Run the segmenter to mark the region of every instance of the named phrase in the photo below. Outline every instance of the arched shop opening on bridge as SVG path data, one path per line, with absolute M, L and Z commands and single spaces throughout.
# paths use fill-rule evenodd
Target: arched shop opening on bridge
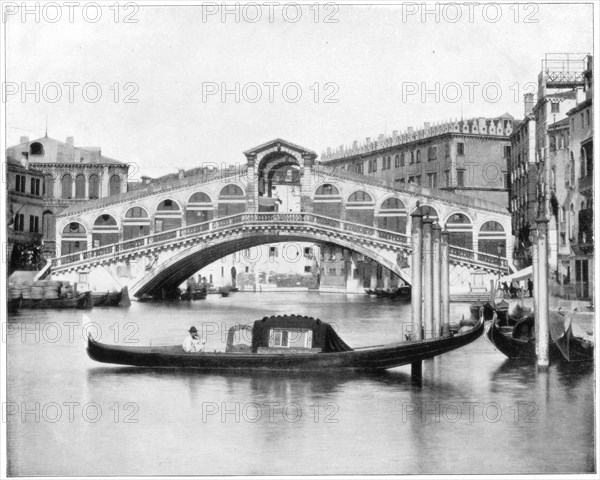
M 407 210 L 403 202 L 397 198 L 393 197 L 385 200 L 382 204 L 377 215 L 377 225 L 379 228 L 405 234 L 407 233 Z
M 151 222 L 147 211 L 141 207 L 132 207 L 127 211 L 123 220 L 123 240 L 129 240 L 150 235 L 150 226 Z
M 176 201 L 169 199 L 161 201 L 157 207 L 155 215 L 155 232 L 157 233 L 182 227 L 182 213 L 179 205 Z
M 471 250 L 473 249 L 473 226 L 471 221 L 467 215 L 460 213 L 456 213 L 450 215 L 446 222 L 445 226 L 449 233 L 449 244 L 461 248 Z
M 191 225 L 205 222 L 210 220 L 213 218 L 214 210 L 212 201 L 209 195 L 203 192 L 195 192 L 189 199 L 186 208 L 186 225 Z
M 93 248 L 97 248 L 119 242 L 119 232 L 117 223 L 114 217 L 108 214 L 101 214 L 95 221 L 92 230 L 92 242 Z
M 478 240 L 478 252 L 504 257 L 506 253 L 506 234 L 501 224 L 495 221 L 488 221 L 482 225 L 479 231 Z
M 240 186 L 233 184 L 229 184 L 222 188 L 219 195 L 218 206 L 218 217 L 225 217 L 245 212 L 245 205 L 246 201 L 244 192 Z
M 315 214 L 341 219 L 342 203 L 342 198 L 337 187 L 331 184 L 323 184 L 318 187 L 315 192 L 313 204 L 313 210 Z
M 366 191 L 358 191 L 351 194 L 348 199 L 346 206 L 346 220 L 350 222 L 357 223 L 369 226 L 373 226 L 374 216 L 374 202 L 371 196 Z
M 61 239 L 61 248 L 60 255 L 66 255 L 84 251 L 88 249 L 87 240 L 87 233 L 84 226 L 77 222 L 69 222 L 63 229 Z

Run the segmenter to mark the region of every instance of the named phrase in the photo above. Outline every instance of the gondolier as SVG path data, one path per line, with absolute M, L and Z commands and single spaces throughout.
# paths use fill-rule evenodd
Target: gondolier
M 202 351 L 205 341 L 201 341 L 198 335 L 196 327 L 192 326 L 189 330 L 190 335 L 185 338 L 182 346 L 184 351 L 188 353 L 197 352 Z

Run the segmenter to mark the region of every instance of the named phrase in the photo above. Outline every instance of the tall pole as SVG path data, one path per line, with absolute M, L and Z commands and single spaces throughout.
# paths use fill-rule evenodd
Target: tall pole
M 441 313 L 442 335 L 446 336 L 450 334 L 450 297 L 449 272 L 450 268 L 449 261 L 449 232 L 445 229 L 441 234 L 441 252 L 440 256 L 441 266 Z
M 432 225 L 433 245 L 433 270 L 432 274 L 433 288 L 433 336 L 436 337 L 440 336 L 441 328 L 441 284 L 442 280 L 441 271 L 441 228 L 437 222 Z
M 423 264 L 423 310 L 424 338 L 428 339 L 433 337 L 433 262 L 433 239 L 432 228 L 433 220 L 427 216 L 423 221 L 423 255 L 424 259 Z
M 538 370 L 547 370 L 549 363 L 549 313 L 548 290 L 548 226 L 549 220 L 544 217 L 536 219 L 538 233 L 537 238 L 538 260 L 538 304 L 539 312 L 536 312 L 536 318 L 538 326 L 536 340 L 538 344 L 537 349 L 538 358 L 537 359 Z
M 413 337 L 418 340 L 423 339 L 422 332 L 423 327 L 422 320 L 422 254 L 423 232 L 423 216 L 418 210 L 411 215 L 412 219 L 411 240 L 412 238 L 412 260 L 411 271 L 412 275 L 411 298 L 411 302 L 413 333 Z
M 540 286 L 539 277 L 539 254 L 537 240 L 538 235 L 537 228 L 531 232 L 531 236 L 530 240 L 531 244 L 532 260 L 532 274 L 534 287 L 533 296 L 533 307 L 536 320 L 534 326 L 536 340 L 535 345 L 536 357 L 538 354 L 538 348 L 539 344 L 537 340 L 539 337 L 538 327 L 539 323 L 539 306 L 538 302 L 539 298 L 539 284 Z

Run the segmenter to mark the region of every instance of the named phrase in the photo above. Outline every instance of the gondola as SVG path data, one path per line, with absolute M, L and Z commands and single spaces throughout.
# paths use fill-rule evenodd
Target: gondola
M 535 318 L 531 313 L 520 320 L 513 326 L 502 326 L 502 322 L 499 318 L 493 321 L 487 333 L 488 339 L 495 345 L 497 349 L 509 358 L 536 360 Z M 561 361 L 574 362 L 593 361 L 594 347 L 593 342 L 574 335 L 571 322 L 561 314 L 556 312 L 550 312 L 550 330 L 549 357 L 551 361 Z
M 24 309 L 68 309 L 72 308 L 83 309 L 89 309 L 93 308 L 93 304 L 91 292 L 84 292 L 75 295 L 73 298 L 63 298 L 39 299 L 23 298 L 21 306 Z
M 130 346 L 101 344 L 89 336 L 87 350 L 89 357 L 98 362 L 145 367 L 162 367 L 182 369 L 215 370 L 268 370 L 319 371 L 328 370 L 345 371 L 382 370 L 409 364 L 454 350 L 472 342 L 481 336 L 484 328 L 482 319 L 475 326 L 464 333 L 420 341 L 410 341 L 352 349 L 346 345 L 329 324 L 310 317 L 294 315 L 287 316 L 266 317 L 252 324 L 251 344 L 244 349 L 228 341 L 225 352 L 208 352 L 184 353 L 181 346 Z
M 10 313 L 17 313 L 21 307 L 22 303 L 22 296 L 17 297 L 11 298 L 7 300 L 7 312 Z

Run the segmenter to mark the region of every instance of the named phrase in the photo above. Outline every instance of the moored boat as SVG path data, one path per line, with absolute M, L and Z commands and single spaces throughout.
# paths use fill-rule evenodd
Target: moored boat
M 500 318 L 493 321 L 487 333 L 488 338 L 500 352 L 512 359 L 526 359 L 534 361 L 536 356 L 535 320 L 533 314 L 529 314 L 512 325 L 503 326 Z M 551 361 L 563 361 L 572 362 L 593 361 L 594 345 L 592 341 L 573 334 L 573 328 L 569 319 L 557 312 L 550 312 L 550 331 L 549 356 Z
M 306 371 L 339 370 L 357 371 L 366 370 L 381 370 L 413 363 L 451 351 L 473 342 L 483 333 L 483 318 L 471 329 L 460 334 L 418 341 L 409 341 L 351 349 L 337 334 L 330 325 L 312 317 L 293 315 L 287 316 L 266 317 L 252 324 L 251 342 L 244 348 L 229 341 L 224 352 L 203 352 L 185 353 L 180 345 L 168 346 L 128 346 L 103 344 L 89 337 L 87 352 L 92 359 L 99 362 L 146 367 L 162 367 L 207 370 L 297 370 Z M 231 330 L 228 339 L 233 337 Z
M 97 292 L 91 292 L 93 306 L 98 307 L 113 307 L 122 306 L 124 295 L 127 295 L 126 290 L 126 287 L 119 291 Z
M 18 296 L 20 297 L 9 298 L 7 301 L 7 312 L 10 313 L 17 313 L 20 308 L 21 308 L 22 302 L 22 296 Z
M 91 309 L 93 306 L 91 292 L 84 292 L 75 295 L 71 298 L 53 298 L 43 299 L 23 298 L 21 306 L 24 309 L 67 309 L 71 308 L 86 309 Z

